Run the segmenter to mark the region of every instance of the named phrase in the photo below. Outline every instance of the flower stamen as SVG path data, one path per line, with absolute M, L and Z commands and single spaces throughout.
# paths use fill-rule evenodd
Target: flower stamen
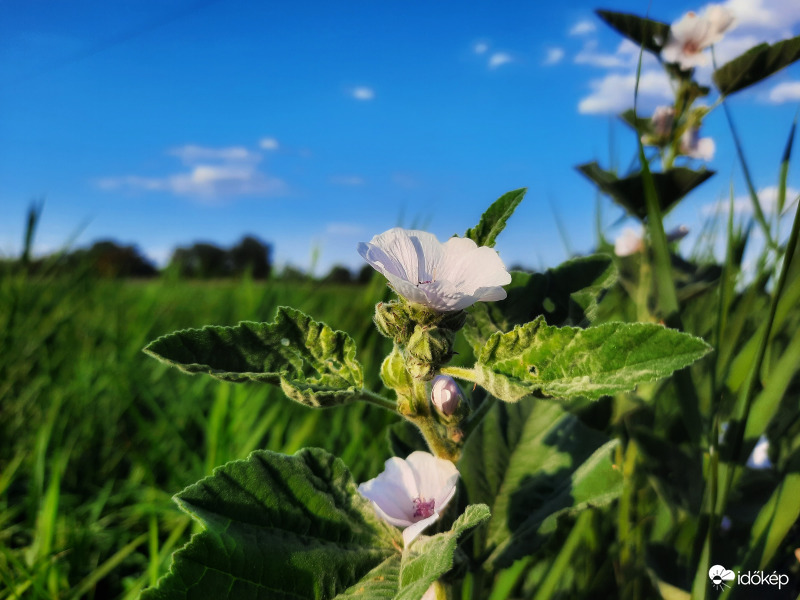
M 413 518 L 427 518 L 434 514 L 435 500 L 434 498 L 426 502 L 422 497 L 412 499 L 412 503 L 414 507 Z

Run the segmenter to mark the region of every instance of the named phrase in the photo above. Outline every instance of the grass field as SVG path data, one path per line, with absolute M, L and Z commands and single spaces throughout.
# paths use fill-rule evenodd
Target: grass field
M 140 351 L 148 341 L 176 329 L 251 320 L 271 321 L 277 306 L 292 304 L 356 338 L 370 386 L 380 386 L 376 372 L 390 341 L 380 338 L 370 324 L 375 301 L 385 292 L 385 285 L 326 287 L 245 280 L 198 282 L 165 279 L 148 281 L 99 281 L 86 277 L 18 276 L 5 276 L 0 283 L 3 348 L 0 369 L 0 598 L 132 598 L 168 567 L 170 554 L 187 539 L 191 522 L 170 500 L 172 494 L 229 460 L 245 457 L 257 447 L 292 453 L 305 446 L 324 446 L 342 457 L 360 480 L 377 471 L 390 453 L 382 429 L 398 417 L 379 408 L 362 404 L 329 411 L 313 411 L 285 399 L 277 388 L 263 385 L 234 385 L 202 377 L 187 377 L 152 360 Z

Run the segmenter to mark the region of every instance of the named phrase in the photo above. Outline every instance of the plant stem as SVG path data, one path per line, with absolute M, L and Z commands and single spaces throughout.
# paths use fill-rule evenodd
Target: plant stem
M 361 397 L 360 399 L 372 404 L 373 404 L 394 412 L 397 408 L 397 404 L 393 401 L 381 395 L 364 388 L 360 390 Z

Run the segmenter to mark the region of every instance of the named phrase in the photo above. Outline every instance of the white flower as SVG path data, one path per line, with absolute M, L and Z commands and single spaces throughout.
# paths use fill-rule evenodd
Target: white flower
M 626 227 L 621 234 L 615 241 L 614 251 L 617 256 L 623 257 L 631 255 L 641 251 L 643 247 L 642 233 L 631 227 Z
M 699 137 L 699 127 L 691 127 L 684 132 L 681 138 L 680 151 L 683 154 L 692 158 L 708 161 L 712 160 L 715 153 L 715 144 L 712 138 L 708 137 L 702 138 Z
M 403 534 L 404 543 L 407 547 L 423 530 L 438 519 L 442 510 L 454 495 L 459 474 L 455 466 L 449 461 L 435 457 L 427 452 L 415 451 L 404 460 L 397 457 L 390 458 L 385 464 L 385 470 L 378 477 L 361 484 L 358 489 L 360 493 L 372 502 L 378 515 L 391 524 L 404 529 Z
M 670 106 L 658 106 L 655 110 L 651 119 L 651 122 L 654 133 L 660 138 L 667 138 L 670 134 L 672 129 L 675 113 L 674 107 Z
M 463 395 L 458 385 L 452 377 L 445 375 L 438 375 L 432 380 L 431 396 L 431 400 L 435 407 L 445 415 L 450 416 L 455 412 L 463 398 Z
M 720 5 L 709 5 L 702 16 L 690 11 L 680 19 L 672 24 L 667 42 L 661 53 L 662 58 L 668 63 L 677 63 L 682 70 L 704 65 L 708 63 L 708 56 L 703 54 L 703 50 L 722 39 L 724 33 L 733 27 L 735 19 L 732 12 Z
M 394 228 L 374 237 L 369 243 L 359 242 L 358 253 L 374 268 L 384 275 L 397 293 L 412 302 L 422 304 L 440 312 L 459 311 L 479 301 L 495 301 L 505 299 L 507 294 L 501 286 L 511 283 L 511 278 L 496 251 L 488 247 L 478 247 L 474 241 L 466 238 L 451 238 L 442 245 L 433 234 L 422 231 Z
M 747 462 L 747 466 L 753 469 L 764 469 L 771 468 L 772 464 L 768 456 L 769 448 L 769 442 L 766 436 L 762 435 L 759 439 L 750 456 Z

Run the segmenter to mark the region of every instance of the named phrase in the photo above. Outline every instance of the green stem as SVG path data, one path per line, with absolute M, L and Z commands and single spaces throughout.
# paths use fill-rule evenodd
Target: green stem
M 397 408 L 397 404 L 393 401 L 381 395 L 364 388 L 360 389 L 360 399 L 367 402 L 381 407 L 394 412 Z
M 449 366 L 447 367 L 442 367 L 439 371 L 443 374 L 460 379 L 475 382 L 475 373 L 474 369 L 462 367 Z

